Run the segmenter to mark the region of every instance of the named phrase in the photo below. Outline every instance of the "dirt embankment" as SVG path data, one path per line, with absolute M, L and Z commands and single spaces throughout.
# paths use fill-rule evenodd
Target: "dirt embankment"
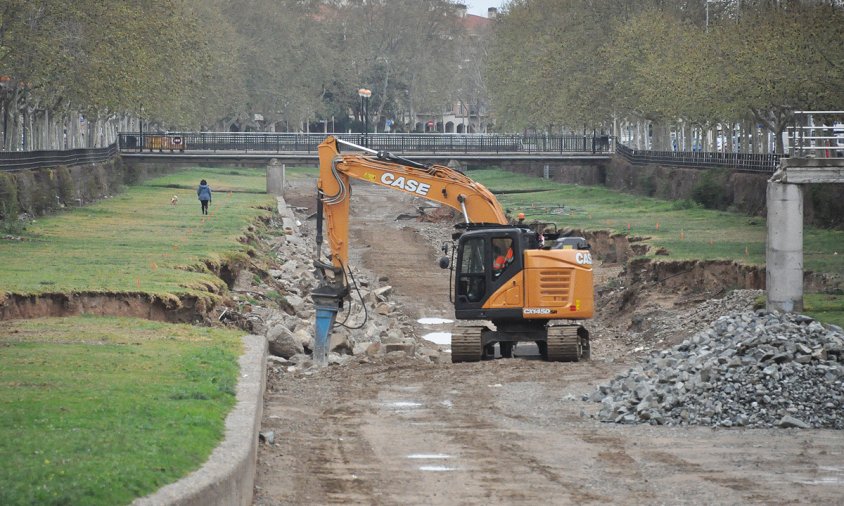
M 15 319 L 26 319 L 46 317 L 63 317 L 83 314 L 107 316 L 135 317 L 174 323 L 189 323 L 203 320 L 206 310 L 197 297 L 184 296 L 168 300 L 145 293 L 53 293 L 34 295 L 9 294 L 0 303 L 0 320 Z
M 574 234 L 584 236 L 590 244 L 595 257 L 606 263 L 621 264 L 626 266 L 624 270 L 625 284 L 629 286 L 648 283 L 660 286 L 664 291 L 677 292 L 698 292 L 714 296 L 732 289 L 765 289 L 766 270 L 765 266 L 751 265 L 729 260 L 679 260 L 643 258 L 650 250 L 646 237 L 630 236 L 602 231 L 589 232 L 575 231 Z M 804 272 L 804 289 L 813 292 L 825 292 L 841 289 L 842 280 L 834 276 L 822 273 Z
M 84 314 L 105 316 L 135 317 L 174 323 L 195 323 L 205 321 L 217 303 L 223 301 L 225 294 L 216 292 L 213 286 L 207 286 L 208 292 L 202 295 L 174 294 L 159 295 L 142 292 L 82 292 L 30 294 L 0 293 L 0 320 L 13 319 L 26 319 L 46 317 L 63 317 Z M 225 282 L 230 290 L 239 273 L 248 267 L 240 263 L 215 264 L 208 262 L 202 268 L 208 270 Z

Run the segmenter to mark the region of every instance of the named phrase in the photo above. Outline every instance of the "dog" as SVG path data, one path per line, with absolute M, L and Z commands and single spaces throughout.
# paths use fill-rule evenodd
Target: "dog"
M 179 200 L 177 195 L 174 195 L 171 199 L 170 203 L 174 206 L 177 205 L 178 201 Z

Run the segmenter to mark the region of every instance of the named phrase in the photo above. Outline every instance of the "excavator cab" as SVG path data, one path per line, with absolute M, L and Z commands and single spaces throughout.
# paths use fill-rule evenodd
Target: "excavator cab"
M 589 357 L 588 331 L 574 321 L 593 317 L 591 256 L 588 245 L 583 238 L 568 238 L 551 242 L 534 230 L 517 226 L 495 225 L 468 225 L 463 233 L 455 234 L 457 241 L 454 268 L 453 300 L 456 319 L 467 321 L 487 320 L 493 324 L 492 328 L 474 325 L 457 327 L 452 336 L 452 361 L 457 362 L 474 361 L 494 356 L 494 345 L 498 344 L 502 356 L 509 358 L 516 343 L 523 341 L 535 342 L 544 358 L 556 361 L 575 361 Z
M 522 228 L 494 226 L 474 229 L 466 231 L 459 238 L 455 268 L 454 302 L 457 319 L 491 319 L 494 315 L 505 318 L 521 318 L 521 290 L 506 290 L 508 286 L 517 287 L 517 277 L 523 270 L 524 250 L 538 247 L 537 235 Z M 491 296 L 501 290 L 505 288 L 502 300 L 509 308 L 484 309 Z

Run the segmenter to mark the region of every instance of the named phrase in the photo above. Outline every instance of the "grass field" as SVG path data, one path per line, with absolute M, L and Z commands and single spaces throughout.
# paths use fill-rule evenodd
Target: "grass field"
M 764 218 L 698 208 L 690 201 L 668 201 L 622 193 L 600 187 L 565 185 L 537 178 L 526 177 L 502 170 L 472 170 L 468 175 L 496 192 L 503 190 L 541 190 L 536 192 L 508 193 L 496 195 L 502 205 L 513 213 L 524 212 L 528 222 L 535 220 L 557 223 L 558 227 L 588 230 L 605 230 L 633 236 L 647 237 L 652 252 L 659 248 L 666 248 L 671 259 L 728 259 L 762 266 L 765 262 L 766 223 Z M 807 227 L 804 232 L 804 265 L 807 270 L 844 275 L 844 231 L 824 230 Z
M 241 348 L 239 331 L 157 323 L 144 320 L 96 317 L 74 318 L 0 321 L 0 477 L 0 504 L 7 505 L 105 505 L 126 504 L 177 479 L 201 465 L 222 437 L 225 417 L 234 404 L 237 379 L 237 360 Z
M 237 240 L 260 215 L 270 215 L 276 200 L 265 194 L 265 174 L 262 170 L 194 169 L 183 171 L 136 186 L 113 198 L 52 216 L 40 218 L 26 228 L 20 241 L 4 241 L 0 250 L 0 293 L 36 294 L 50 292 L 137 292 L 155 294 L 164 298 L 172 295 L 189 294 L 205 297 L 224 288 L 221 280 L 202 267 L 206 262 L 215 265 L 245 257 L 248 247 Z M 200 179 L 207 179 L 214 192 L 209 216 L 202 216 L 195 191 Z M 174 206 L 170 202 L 173 195 L 178 196 L 178 204 Z
M 0 504 L 125 504 L 181 477 L 201 465 L 221 439 L 224 419 L 233 405 L 242 332 L 157 323 L 140 319 L 84 317 L 0 322 Z M 91 292 L 137 292 L 162 296 L 188 294 L 207 297 L 225 290 L 224 283 L 203 266 L 246 257 L 248 246 L 238 241 L 259 216 L 270 215 L 276 200 L 265 194 L 265 174 L 263 170 L 197 168 L 150 180 L 111 199 L 39 219 L 27 226 L 19 239 L 0 241 L 0 300 L 5 292 L 21 294 Z M 200 179 L 207 179 L 214 192 L 210 216 L 202 217 L 195 191 Z M 170 204 L 173 195 L 178 195 L 178 205 Z

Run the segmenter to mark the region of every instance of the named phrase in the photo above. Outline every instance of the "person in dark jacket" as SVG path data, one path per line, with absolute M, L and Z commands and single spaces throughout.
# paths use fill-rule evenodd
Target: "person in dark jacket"
M 208 213 L 208 206 L 212 199 L 212 192 L 205 179 L 201 180 L 201 181 L 197 191 L 198 198 L 201 202 L 201 206 L 202 214 L 207 215 Z

